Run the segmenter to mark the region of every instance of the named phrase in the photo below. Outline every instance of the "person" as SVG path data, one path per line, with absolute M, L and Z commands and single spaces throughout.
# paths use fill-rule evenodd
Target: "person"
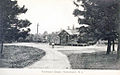
M 54 48 L 55 43 L 52 43 L 52 48 Z

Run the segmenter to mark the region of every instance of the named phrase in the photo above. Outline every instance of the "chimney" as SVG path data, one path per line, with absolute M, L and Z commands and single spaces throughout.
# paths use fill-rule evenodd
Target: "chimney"
M 68 30 L 70 30 L 70 27 L 68 25 Z

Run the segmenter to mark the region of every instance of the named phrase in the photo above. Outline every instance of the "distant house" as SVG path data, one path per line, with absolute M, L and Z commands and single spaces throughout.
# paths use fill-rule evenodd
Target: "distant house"
M 74 29 L 62 30 L 58 35 L 60 39 L 60 45 L 77 45 L 78 36 L 79 34 L 78 29 L 76 29 L 72 28 Z

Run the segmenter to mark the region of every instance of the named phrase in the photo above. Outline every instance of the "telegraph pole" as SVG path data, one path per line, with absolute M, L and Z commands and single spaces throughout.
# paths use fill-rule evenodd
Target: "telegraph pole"
M 37 35 L 39 32 L 39 22 L 37 25 Z

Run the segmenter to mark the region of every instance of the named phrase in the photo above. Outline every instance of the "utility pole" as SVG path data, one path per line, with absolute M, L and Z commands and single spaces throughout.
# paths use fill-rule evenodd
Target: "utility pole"
M 39 32 L 39 22 L 37 25 L 37 35 Z

